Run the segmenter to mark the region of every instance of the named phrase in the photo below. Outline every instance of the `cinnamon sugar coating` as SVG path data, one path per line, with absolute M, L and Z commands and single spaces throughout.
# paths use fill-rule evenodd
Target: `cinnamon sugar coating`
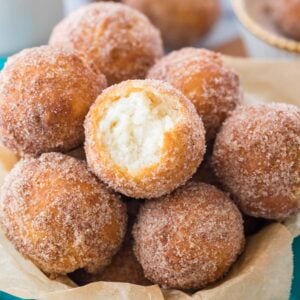
M 186 1 L 178 0 L 123 0 L 124 3 L 139 10 L 149 17 L 152 22 L 161 30 L 163 39 L 168 47 L 173 48 L 178 48 L 196 43 L 210 30 L 220 15 L 220 0 L 184 0 Z
M 134 253 L 133 248 L 133 242 L 132 229 L 133 225 L 136 220 L 136 216 L 142 201 L 137 201 L 134 199 L 127 199 L 126 204 L 127 204 L 128 220 L 128 228 L 125 236 L 124 241 L 120 249 L 117 254 L 113 258 L 111 264 L 108 266 L 101 272 L 99 274 L 93 275 L 89 278 L 93 281 L 123 282 L 139 285 L 147 286 L 152 284 L 149 280 L 145 278 L 143 270 Z
M 83 270 L 78 270 L 72 274 L 69 274 L 72 280 L 79 285 L 83 285 L 98 281 L 117 282 L 122 282 L 134 284 L 139 285 L 151 285 L 152 283 L 144 277 L 143 270 L 136 257 L 133 250 L 133 246 L 132 227 L 136 219 L 137 214 L 140 206 L 141 206 L 143 201 L 136 201 L 135 199 L 131 199 L 123 197 L 122 200 L 126 201 L 128 217 L 128 222 L 127 231 L 122 245 L 120 249 L 117 253 L 112 259 L 111 264 L 98 273 L 96 274 L 90 274 Z
M 300 0 L 277 0 L 275 1 L 269 1 L 269 5 L 271 6 L 272 11 L 272 15 L 276 24 L 283 34 L 293 39 L 300 40 Z
M 45 152 L 58 151 L 66 152 L 80 145 L 84 140 L 83 122 L 90 106 L 94 101 L 99 93 L 106 87 L 106 80 L 104 75 L 94 73 L 91 68 L 82 61 L 74 51 L 58 49 L 48 46 L 43 46 L 24 50 L 10 58 L 0 76 L 0 134 L 3 144 L 8 148 L 20 156 L 29 155 L 38 155 Z
M 111 264 L 101 273 L 93 277 L 93 281 L 123 282 L 139 285 L 147 286 L 153 284 L 148 280 L 144 276 L 143 270 L 134 253 L 133 248 L 132 237 L 129 240 L 125 242 L 120 250 L 114 257 Z
M 91 108 L 85 122 L 85 148 L 88 164 L 91 170 L 102 180 L 117 191 L 127 196 L 135 198 L 157 198 L 172 191 L 192 177 L 203 158 L 205 152 L 204 127 L 193 106 L 180 92 L 166 83 L 153 80 L 130 80 L 107 88 L 97 99 Z M 121 158 L 117 161 L 113 159 L 112 151 L 116 152 L 117 143 L 107 145 L 106 134 L 99 131 L 99 124 L 109 116 L 115 115 L 116 109 L 115 102 L 131 102 L 131 96 L 143 94 L 134 106 L 145 99 L 152 105 L 156 105 L 148 114 L 156 113 L 155 118 L 163 118 L 166 123 L 173 123 L 172 127 L 161 134 L 161 149 L 151 139 L 156 135 L 155 126 L 158 120 L 151 120 L 153 125 L 147 127 L 143 133 L 138 132 L 146 125 L 147 112 L 142 119 L 139 114 L 144 112 L 148 107 L 135 112 L 134 117 L 132 112 L 124 112 L 120 114 L 120 119 L 116 118 L 109 128 L 118 134 L 117 141 L 124 141 L 124 144 L 118 145 L 119 149 L 117 153 Z M 131 171 L 128 165 L 122 165 L 120 160 L 125 160 L 125 154 L 136 152 L 136 157 L 133 162 L 140 161 L 142 166 Z M 155 155 L 156 159 L 147 165 L 143 165 L 143 159 L 147 160 L 153 153 L 147 154 L 141 160 L 141 152 L 148 150 L 151 146 L 158 147 Z M 132 140 L 130 149 L 125 143 L 130 139 Z M 130 122 L 130 128 L 126 122 Z M 110 109 L 110 114 L 106 113 Z M 124 153 L 119 153 L 122 149 Z
M 112 257 L 118 250 L 122 242 L 126 229 L 127 216 L 125 207 L 116 194 L 99 181 L 88 171 L 85 163 L 65 155 L 57 153 L 48 153 L 36 158 L 27 158 L 20 161 L 7 177 L 1 191 L 0 206 L 0 221 L 7 237 L 14 245 L 18 251 L 37 265 L 42 271 L 53 277 L 59 274 L 66 274 L 82 267 L 91 273 L 97 272 L 110 263 Z
M 255 217 L 262 217 L 268 219 L 282 219 L 300 211 L 300 109 L 296 106 L 284 104 L 261 104 L 263 105 L 245 106 L 239 107 L 225 122 L 216 139 L 213 156 L 213 163 L 215 172 L 219 179 L 233 195 L 239 206 L 244 213 Z
M 146 17 L 137 11 L 129 7 L 122 4 L 109 2 L 107 3 L 101 2 L 88 5 L 76 11 L 59 23 L 53 30 L 49 43 L 56 46 L 75 49 L 82 53 L 91 64 L 95 70 L 99 70 L 106 75 L 109 85 L 129 79 L 144 79 L 148 70 L 163 53 L 162 41 L 159 32 L 149 21 Z
M 203 49 L 191 48 L 182 48 L 184 49 L 172 52 L 157 62 L 149 71 L 147 78 L 166 81 L 178 89 L 194 104 L 197 111 L 203 121 L 206 131 L 206 136 L 207 140 L 213 140 L 223 122 L 240 101 L 242 96 L 239 77 L 235 72 L 225 65 L 221 57 L 218 53 Z
M 93 282 L 101 281 L 108 282 L 122 282 L 145 286 L 153 284 L 144 277 L 143 270 L 136 257 L 133 250 L 133 242 L 131 232 L 128 231 L 126 235 L 125 240 L 121 248 L 118 252 L 113 258 L 111 264 L 107 266 L 104 270 L 97 274 L 89 274 L 81 270 L 72 275 L 71 279 L 80 285 L 84 285 Z
M 165 287 L 183 289 L 200 289 L 221 278 L 229 269 L 243 249 L 244 244 L 243 221 L 239 211 L 232 201 L 222 192 L 210 185 L 190 181 L 187 185 L 178 189 L 171 194 L 154 201 L 145 202 L 140 211 L 133 232 L 135 243 L 134 250 L 143 268 L 146 278 Z

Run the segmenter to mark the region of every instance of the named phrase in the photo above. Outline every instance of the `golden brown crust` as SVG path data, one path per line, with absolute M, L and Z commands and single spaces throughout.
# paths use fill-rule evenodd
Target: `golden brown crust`
M 298 40 L 300 40 L 300 0 L 277 0 L 275 1 L 270 1 L 270 5 L 272 10 L 272 14 L 275 22 L 278 27 L 282 32 L 284 34 L 288 37 Z
M 56 46 L 73 48 L 81 52 L 92 65 L 95 70 L 99 70 L 106 75 L 109 85 L 125 80 L 132 79 L 144 79 L 148 70 L 163 53 L 162 43 L 159 31 L 153 26 L 145 16 L 134 10 L 124 5 L 116 3 L 95 3 L 83 7 L 69 16 L 56 26 L 51 36 L 49 43 Z
M 225 65 L 220 55 L 214 52 L 203 49 L 189 48 L 184 48 L 178 51 L 174 51 L 157 62 L 149 71 L 147 78 L 166 81 L 181 91 L 190 100 L 191 100 L 202 119 L 206 130 L 206 139 L 210 140 L 214 139 L 222 123 L 241 100 L 241 92 L 240 81 L 238 75 Z
M 143 270 L 134 253 L 133 248 L 132 226 L 136 220 L 137 214 L 139 209 L 143 202 L 142 200 L 138 201 L 134 199 L 127 198 L 123 197 L 123 199 L 127 205 L 128 221 L 127 231 L 121 248 L 113 258 L 111 264 L 106 267 L 100 273 L 96 274 L 90 274 L 83 270 L 78 270 L 72 274 L 69 274 L 72 280 L 79 285 L 83 285 L 98 281 L 118 282 L 122 282 L 140 285 L 151 285 L 152 283 L 147 279 L 144 276 Z
M 133 235 L 135 240 L 134 250 L 147 278 L 163 286 L 182 289 L 199 289 L 221 278 L 235 261 L 242 250 L 244 245 L 243 223 L 241 215 L 237 208 L 229 198 L 215 187 L 202 183 L 189 182 L 186 186 L 182 187 L 171 194 L 154 201 L 146 201 L 139 213 L 138 220 L 134 227 Z
M 124 3 L 139 10 L 149 17 L 152 22 L 161 30 L 163 39 L 168 47 L 173 48 L 179 48 L 183 46 L 194 44 L 210 30 L 216 21 L 220 14 L 220 5 L 219 0 L 211 0 L 207 1 L 195 0 L 188 0 L 184 1 L 180 0 L 123 0 Z
M 111 264 L 100 274 L 97 276 L 95 276 L 93 281 L 123 282 L 139 285 L 148 286 L 153 284 L 147 279 L 144 276 L 143 270 L 135 255 L 133 251 L 133 247 L 132 242 L 129 243 L 125 243 L 121 249 L 114 257 Z
M 85 122 L 85 133 L 86 137 L 85 148 L 88 164 L 91 169 L 94 173 L 111 187 L 127 196 L 135 198 L 155 198 L 170 192 L 179 186 L 184 184 L 195 172 L 202 160 L 205 150 L 205 144 L 204 137 L 205 133 L 203 125 L 195 110 L 188 100 L 178 91 L 166 83 L 152 80 L 131 80 L 112 86 L 104 91 L 97 99 L 91 108 Z M 152 165 L 141 170 L 135 174 L 131 174 L 124 168 L 114 162 L 106 149 L 104 143 L 98 138 L 98 124 L 105 114 L 105 107 L 109 107 L 114 101 L 127 96 L 133 92 L 138 92 L 142 91 L 153 97 L 158 97 L 164 101 L 169 101 L 170 105 L 175 106 L 180 116 L 180 120 L 175 128 L 165 134 L 161 157 L 159 162 Z
M 216 174 L 220 180 L 234 196 L 238 204 L 244 213 L 255 217 L 261 217 L 269 219 L 282 219 L 300 211 L 300 109 L 296 106 L 284 104 L 271 104 L 267 105 L 246 106 L 238 108 L 225 122 L 216 140 L 213 156 L 213 163 Z
M 149 280 L 144 277 L 143 270 L 134 253 L 133 248 L 133 241 L 132 236 L 130 231 L 127 232 L 124 243 L 118 253 L 114 256 L 110 265 L 106 267 L 103 271 L 98 274 L 89 274 L 82 270 L 78 271 L 71 275 L 71 277 L 76 283 L 80 285 L 84 285 L 93 282 L 101 281 L 108 282 L 122 282 L 145 286 L 153 284 Z
M 90 106 L 94 101 L 99 93 L 106 87 L 106 81 L 104 75 L 96 74 L 73 51 L 58 49 L 48 46 L 26 49 L 10 58 L 1 74 L 0 83 L 0 92 L 1 96 L 0 107 L 0 133 L 3 144 L 14 152 L 22 156 L 27 155 L 37 155 L 44 152 L 57 151 L 67 151 L 80 145 L 84 140 L 83 122 Z
M 88 171 L 85 163 L 65 155 L 55 153 L 43 154 L 39 159 L 31 158 L 23 159 L 16 165 L 6 179 L 1 192 L 0 209 L 1 224 L 8 238 L 23 255 L 31 260 L 46 273 L 52 276 L 69 273 L 79 268 L 83 268 L 92 273 L 96 272 L 110 263 L 112 256 L 117 252 L 125 234 L 127 217 L 125 207 L 116 194 L 99 181 Z

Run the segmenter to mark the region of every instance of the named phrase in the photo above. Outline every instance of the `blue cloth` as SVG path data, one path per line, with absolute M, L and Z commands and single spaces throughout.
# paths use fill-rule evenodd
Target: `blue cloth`
M 294 277 L 291 296 L 289 300 L 300 300 L 300 237 L 295 240 L 293 244 L 294 256 Z M 18 299 L 18 298 L 11 296 L 2 292 L 0 292 L 0 300 L 14 300 Z M 0 59 L 0 71 L 3 66 L 6 60 L 7 59 L 1 58 Z
M 6 61 L 6 58 L 1 58 L 0 56 L 0 71 L 2 69 Z
M 290 300 L 299 300 L 300 298 L 300 237 L 296 238 L 293 245 L 294 255 L 294 278 L 293 283 L 292 292 Z

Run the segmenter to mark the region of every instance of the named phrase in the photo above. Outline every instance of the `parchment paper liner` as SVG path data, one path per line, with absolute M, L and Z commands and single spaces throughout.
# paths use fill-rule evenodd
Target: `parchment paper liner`
M 113 283 L 101 282 L 93 283 L 83 287 L 76 287 L 66 276 L 54 281 L 49 279 L 32 263 L 21 256 L 0 231 L 0 290 L 24 298 L 66 300 L 70 299 L 83 300 L 105 299 L 156 300 L 164 299 L 175 300 L 197 299 L 202 300 L 248 300 L 288 299 L 289 297 L 293 267 L 292 242 L 294 237 L 300 234 L 300 216 L 294 216 L 285 222 L 285 225 L 277 223 L 269 225 L 254 236 L 248 239 L 245 252 L 223 280 L 210 287 L 191 295 L 175 290 L 161 290 L 157 285 L 145 287 L 122 283 Z M 245 92 L 245 102 L 270 101 L 278 101 L 300 105 L 300 61 L 289 62 L 281 61 L 268 61 L 231 58 L 227 57 L 226 61 L 240 74 Z M 18 159 L 0 147 L 0 185 L 5 174 Z

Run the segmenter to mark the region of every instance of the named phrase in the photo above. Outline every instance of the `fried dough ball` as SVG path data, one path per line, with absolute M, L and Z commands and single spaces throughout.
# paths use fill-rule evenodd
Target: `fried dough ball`
M 210 185 L 190 181 L 187 185 L 166 196 L 154 201 L 148 201 L 142 207 L 139 213 L 138 220 L 134 227 L 133 234 L 135 241 L 134 250 L 143 268 L 146 278 L 165 287 L 183 289 L 197 289 L 202 288 L 219 279 L 226 273 L 242 251 L 244 244 L 243 221 L 239 211 L 232 201 L 224 194 L 216 188 Z
M 122 282 L 134 284 L 139 285 L 151 285 L 152 283 L 144 277 L 143 270 L 134 253 L 133 248 L 133 243 L 132 236 L 129 230 L 126 235 L 125 240 L 121 248 L 118 252 L 113 258 L 111 264 L 105 268 L 102 272 L 93 275 L 81 270 L 76 272 L 70 278 L 80 285 L 84 285 L 93 282 L 101 281 L 108 282 Z
M 151 285 L 152 283 L 147 279 L 144 276 L 143 270 L 134 253 L 133 248 L 133 244 L 132 227 L 136 220 L 136 217 L 140 207 L 142 201 L 137 201 L 134 199 L 126 199 L 127 210 L 128 214 L 128 227 L 126 235 L 122 246 L 118 253 L 114 256 L 110 265 L 106 267 L 103 271 L 98 274 L 91 276 L 90 280 L 95 281 L 123 282 L 140 285 Z
M 298 40 L 300 40 L 300 0 L 276 0 L 274 1 L 270 1 L 270 5 L 272 9 L 272 12 L 274 20 L 279 29 L 288 37 Z
M 296 106 L 284 104 L 261 104 L 257 105 L 240 107 L 226 120 L 216 139 L 213 156 L 213 164 L 216 174 L 221 181 L 233 195 L 236 201 L 243 212 L 251 216 L 269 219 L 282 219 L 300 211 L 300 109 Z
M 84 285 L 93 282 L 97 281 L 120 282 L 125 282 L 133 284 L 142 285 L 151 285 L 151 282 L 144 277 L 143 270 L 135 255 L 133 250 L 133 246 L 132 227 L 136 220 L 136 216 L 143 201 L 136 201 L 135 199 L 125 198 L 124 196 L 124 200 L 127 206 L 128 220 L 128 227 L 126 235 L 123 243 L 121 248 L 118 252 L 113 258 L 111 264 L 99 273 L 97 274 L 90 274 L 83 270 L 79 270 L 69 275 L 73 281 L 80 285 Z
M 123 0 L 123 2 L 139 10 L 149 17 L 150 20 L 161 30 L 164 41 L 169 48 L 178 48 L 196 43 L 201 38 L 208 33 L 220 15 L 220 5 L 219 0 L 188 0 L 184 1 L 180 0 L 165 0 L 161 1 L 157 0 Z
M 127 196 L 135 198 L 155 198 L 170 192 L 187 181 L 195 172 L 202 160 L 205 150 L 204 127 L 193 106 L 181 93 L 171 86 L 164 82 L 149 80 L 130 80 L 113 86 L 107 89 L 99 96 L 89 112 L 85 122 L 85 134 L 86 138 L 85 147 L 88 165 L 97 176 L 111 187 Z
M 114 257 L 111 264 L 101 273 L 93 278 L 93 281 L 123 282 L 139 285 L 151 285 L 152 283 L 144 277 L 143 270 L 134 253 L 133 248 L 132 237 L 130 240 L 126 241 L 121 249 Z
M 43 46 L 24 50 L 10 58 L 0 76 L 0 136 L 4 145 L 12 151 L 21 156 L 28 155 L 37 155 L 45 152 L 58 151 L 67 152 L 83 143 L 84 136 L 83 123 L 90 106 L 106 85 L 105 75 L 96 74 L 73 51 L 57 49 L 49 46 Z
M 48 153 L 36 158 L 27 158 L 20 161 L 13 169 L 6 179 L 1 192 L 0 205 L 0 220 L 7 237 L 24 256 L 32 261 L 43 271 L 53 277 L 59 274 L 65 274 L 84 267 L 89 273 L 95 273 L 109 264 L 113 255 L 117 252 L 125 234 L 127 217 L 126 208 L 117 195 L 100 182 L 88 171 L 85 163 L 65 155 L 56 153 Z
M 174 51 L 157 62 L 150 70 L 147 78 L 166 81 L 180 90 L 190 100 L 191 100 L 202 119 L 206 130 L 206 137 L 209 141 L 214 138 L 222 123 L 239 102 L 241 98 L 241 90 L 239 76 L 228 67 L 224 63 L 220 55 L 214 52 L 208 50 L 192 48 L 185 48 L 178 51 Z
M 137 11 L 122 4 L 109 2 L 100 2 L 91 4 L 83 7 L 73 13 L 56 26 L 53 31 L 49 43 L 52 45 L 63 47 L 68 47 L 80 51 L 91 64 L 95 70 L 99 70 L 106 75 L 109 85 L 129 79 L 141 79 L 145 78 L 147 71 L 163 53 L 162 40 L 159 32 L 149 21 L 146 17 Z

